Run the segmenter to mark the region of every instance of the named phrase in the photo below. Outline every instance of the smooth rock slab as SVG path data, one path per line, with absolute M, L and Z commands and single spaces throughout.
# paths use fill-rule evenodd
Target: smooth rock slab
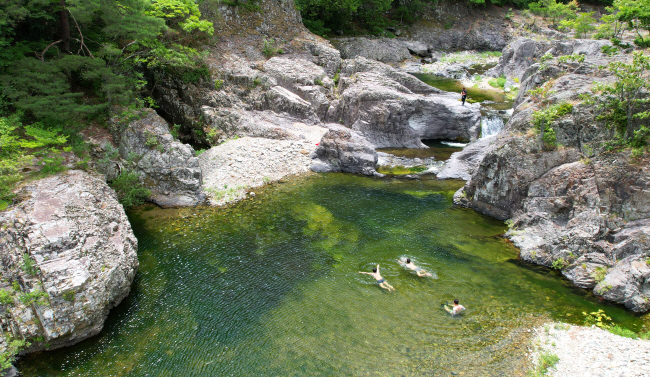
M 2 280 L 0 287 L 13 295 L 13 303 L 3 305 L 0 315 L 3 335 L 0 344 L 6 341 L 4 337 L 8 332 L 15 339 L 25 339 L 32 344 L 28 352 L 61 347 L 77 343 L 100 332 L 110 309 L 128 295 L 138 264 L 136 252 L 137 242 L 122 206 L 118 202 L 114 191 L 107 186 L 103 180 L 81 171 L 71 171 L 37 181 L 23 189 L 26 201 L 0 214 L 0 256 L 2 260 Z M 19 298 L 30 292 L 45 291 L 48 297 L 26 306 Z M 25 267 L 25 256 L 33 262 L 34 270 L 28 271 Z M 43 341 L 35 341 L 41 336 Z

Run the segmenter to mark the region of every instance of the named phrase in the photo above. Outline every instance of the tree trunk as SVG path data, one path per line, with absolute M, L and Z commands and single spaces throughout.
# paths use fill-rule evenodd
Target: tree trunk
M 70 29 L 67 8 L 66 10 L 65 4 L 65 0 L 60 0 L 61 9 L 60 14 L 61 33 L 62 47 L 63 51 L 70 53 Z

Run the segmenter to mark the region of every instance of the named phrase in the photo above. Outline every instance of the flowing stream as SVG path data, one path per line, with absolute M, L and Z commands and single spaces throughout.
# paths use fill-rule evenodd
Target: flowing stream
M 555 272 L 519 262 L 516 249 L 500 235 L 507 229 L 502 222 L 452 205 L 452 194 L 464 183 L 456 181 L 381 179 L 342 174 L 320 174 L 267 186 L 254 198 L 226 208 L 161 209 L 149 206 L 128 212 L 138 241 L 140 266 L 130 295 L 111 312 L 101 334 L 72 347 L 29 355 L 17 365 L 25 376 L 342 376 L 449 376 L 452 371 L 467 376 L 523 375 L 528 367 L 526 353 L 531 327 L 551 318 L 581 324 L 584 312 L 602 309 L 618 323 L 638 331 L 643 322 L 620 307 L 605 304 L 585 291 L 572 287 Z M 423 279 L 401 268 L 394 259 L 407 256 L 436 276 Z M 378 265 L 386 280 L 397 289 L 393 294 L 379 288 L 370 276 L 357 273 Z M 440 305 L 457 297 L 467 309 L 464 315 L 452 318 Z

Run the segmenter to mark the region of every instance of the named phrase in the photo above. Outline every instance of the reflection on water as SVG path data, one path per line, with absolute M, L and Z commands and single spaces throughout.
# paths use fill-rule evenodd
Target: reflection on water
M 506 228 L 503 223 L 451 204 L 453 193 L 464 183 L 455 181 L 378 179 L 342 174 L 316 175 L 263 188 L 256 197 L 226 208 L 161 209 L 150 207 L 129 213 L 138 242 L 140 267 L 130 295 L 111 313 L 101 334 L 73 347 L 26 356 L 18 366 L 25 376 L 341 376 L 447 376 L 452 372 L 468 376 L 523 375 L 528 366 L 526 357 L 527 327 L 549 318 L 581 322 L 582 313 L 602 309 L 619 323 L 637 330 L 642 323 L 621 308 L 604 305 L 581 290 L 569 287 L 557 274 L 518 262 L 516 249 L 499 236 Z M 438 279 L 420 278 L 399 266 L 395 259 L 409 256 L 415 263 L 436 274 Z M 389 293 L 377 287 L 372 277 L 357 273 L 377 266 L 396 292 Z M 465 315 L 452 319 L 440 306 L 456 297 L 467 309 Z
M 439 161 L 446 161 L 452 153 L 462 150 L 462 147 L 467 144 L 461 143 L 456 143 L 439 140 L 423 140 L 421 141 L 430 148 L 417 149 L 403 148 L 383 148 L 377 149 L 377 151 L 391 154 L 400 157 L 404 157 L 412 159 L 416 158 L 425 159 L 423 158 L 433 157 Z

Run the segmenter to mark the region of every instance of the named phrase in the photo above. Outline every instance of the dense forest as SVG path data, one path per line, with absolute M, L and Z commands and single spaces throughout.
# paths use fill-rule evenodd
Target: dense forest
M 393 36 L 385 31 L 386 27 L 409 24 L 422 17 L 430 9 L 434 8 L 442 0 L 304 0 L 296 0 L 296 4 L 301 11 L 304 24 L 313 32 L 320 35 L 325 35 L 339 32 L 350 33 L 355 31 L 369 34 Z M 557 2 L 544 0 L 539 1 L 525 0 L 461 0 L 456 2 L 467 4 L 479 10 L 486 5 L 505 6 L 522 9 L 526 9 L 534 3 L 543 8 L 556 6 Z M 612 5 L 612 0 L 593 0 L 589 3 L 601 5 Z

